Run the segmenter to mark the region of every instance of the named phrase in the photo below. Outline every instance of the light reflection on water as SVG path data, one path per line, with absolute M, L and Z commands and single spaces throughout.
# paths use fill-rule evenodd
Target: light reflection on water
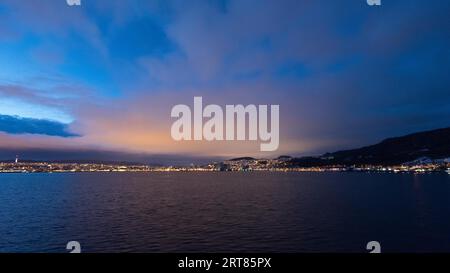
M 417 175 L 410 174 L 354 173 L 264 173 L 90 173 L 77 174 L 0 174 L 0 252 L 65 252 L 66 243 L 73 240 L 81 242 L 83 252 L 365 252 L 366 243 L 373 240 L 381 242 L 384 252 L 411 252 L 450 251 L 450 176 L 444 173 Z

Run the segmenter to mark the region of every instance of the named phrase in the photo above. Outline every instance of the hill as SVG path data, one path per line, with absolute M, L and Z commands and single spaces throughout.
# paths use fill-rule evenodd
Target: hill
M 433 159 L 446 158 L 450 157 L 450 127 L 448 128 L 438 129 L 429 131 L 421 132 L 399 137 L 389 138 L 384 140 L 377 144 L 356 149 L 340 151 L 332 153 L 325 154 L 320 157 L 313 157 L 293 158 L 290 162 L 292 165 L 306 167 L 338 164 L 343 165 L 360 165 L 364 164 L 385 165 L 392 165 L 399 164 L 415 160 L 422 157 L 427 157 Z

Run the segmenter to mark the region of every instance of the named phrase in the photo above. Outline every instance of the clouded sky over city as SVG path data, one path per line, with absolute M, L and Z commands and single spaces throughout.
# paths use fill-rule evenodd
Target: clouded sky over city
M 266 1 L 246 0 L 163 1 L 133 0 L 82 0 L 82 6 L 68 6 L 65 0 L 20 1 L 0 0 L 0 149 L 105 150 L 132 153 L 232 156 L 243 155 L 268 156 L 285 154 L 308 155 L 371 144 L 387 137 L 450 126 L 450 1 L 442 0 L 425 1 L 419 0 L 382 1 L 382 6 L 368 6 L 365 0 L 336 1 L 332 0 L 301 1 L 297 0 Z M 205 104 L 280 104 L 280 150 L 270 154 L 259 153 L 259 142 L 174 142 L 170 135 L 172 105 L 193 104 L 193 96 L 202 96 Z

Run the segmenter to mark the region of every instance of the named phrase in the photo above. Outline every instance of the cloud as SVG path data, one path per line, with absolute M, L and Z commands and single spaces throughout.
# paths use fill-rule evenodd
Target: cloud
M 0 115 L 0 131 L 5 132 L 11 134 L 35 134 L 53 136 L 57 136 L 66 138 L 71 137 L 79 137 L 79 135 L 69 132 L 68 125 L 59 122 L 48 120 L 37 119 L 31 118 L 24 118 L 16 116 Z
M 75 121 L 70 127 L 83 136 L 75 139 L 31 138 L 0 136 L 0 144 L 15 142 L 30 145 L 93 147 L 125 151 L 227 155 L 252 154 L 258 148 L 248 143 L 174 143 L 170 136 L 170 108 L 176 104 L 191 104 L 194 96 L 203 96 L 206 104 L 281 104 L 281 145 L 278 153 L 318 153 L 374 143 L 385 137 L 448 126 L 450 118 L 450 79 L 447 74 L 450 69 L 449 28 L 445 27 L 450 7 L 449 1 L 390 1 L 377 8 L 368 6 L 364 1 L 300 1 L 296 0 L 268 1 L 237 0 L 221 1 L 89 1 L 82 8 L 72 9 L 65 6 L 63 0 L 54 5 L 54 1 L 40 1 L 38 5 L 20 1 L 4 1 L 14 13 L 3 12 L 4 22 L 0 27 L 0 40 L 3 33 L 10 33 L 32 43 L 20 42 L 0 45 L 0 53 L 7 57 L 14 75 L 22 75 L 22 68 L 34 60 L 38 63 L 21 83 L 0 83 L 0 99 L 16 99 L 35 105 L 43 105 L 69 114 Z M 39 70 L 48 80 L 34 80 Z M 18 55 L 9 54 L 5 48 L 20 51 Z M 99 59 L 102 51 L 109 52 Z
M 101 33 L 96 23 L 89 18 L 83 10 L 67 6 L 66 1 L 42 0 L 35 3 L 31 3 L 27 1 L 21 1 L 5 0 L 0 4 L 12 11 L 2 16 L 5 22 L 13 26 L 14 31 L 20 35 L 25 35 L 29 34 L 30 30 L 37 35 L 57 35 L 61 37 L 69 37 L 70 31 L 75 31 L 103 55 L 107 55 L 107 48 L 102 40 Z

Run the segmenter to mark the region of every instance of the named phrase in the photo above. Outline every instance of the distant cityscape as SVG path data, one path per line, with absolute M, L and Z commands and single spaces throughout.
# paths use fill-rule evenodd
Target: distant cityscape
M 418 173 L 439 172 L 446 172 L 450 174 L 450 127 L 411 134 L 406 136 L 386 139 L 377 144 L 356 149 L 324 154 L 320 156 L 299 157 L 283 156 L 273 159 L 258 159 L 250 157 L 244 157 L 206 164 L 192 164 L 188 166 L 157 166 L 137 163 L 85 162 L 48 162 L 20 161 L 18 154 L 14 160 L 0 162 L 0 173 L 45 173 L 68 172 L 192 172 L 237 172 L 260 171 L 287 172 L 346 172 L 350 171 L 363 172 L 391 172 L 395 173 L 408 172 Z
M 335 165 L 323 166 L 299 167 L 292 164 L 293 158 L 288 156 L 282 156 L 275 159 L 258 159 L 246 157 L 228 160 L 221 162 L 214 162 L 206 165 L 174 166 L 154 166 L 142 164 L 96 163 L 66 163 L 44 162 L 22 162 L 17 158 L 12 162 L 4 162 L 0 163 L 0 173 L 68 173 L 91 172 L 243 172 L 260 171 L 283 172 L 347 172 L 351 171 L 358 172 L 390 172 L 394 173 L 409 172 L 417 173 L 440 172 L 446 172 L 450 174 L 450 158 L 440 159 L 431 159 L 426 157 L 420 158 L 414 161 L 402 164 L 389 166 L 383 165 Z

